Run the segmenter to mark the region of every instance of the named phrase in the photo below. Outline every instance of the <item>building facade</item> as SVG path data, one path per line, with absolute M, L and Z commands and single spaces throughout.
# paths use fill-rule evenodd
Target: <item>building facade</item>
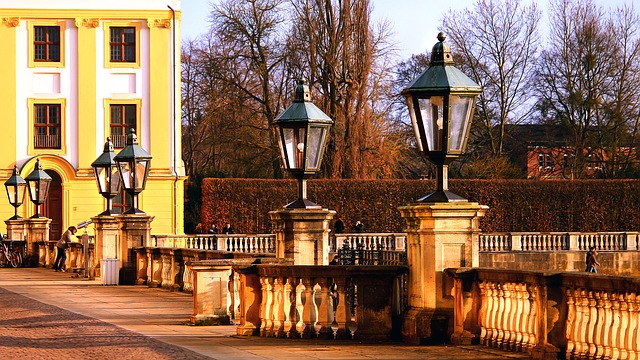
M 180 1 L 134 0 L 63 0 L 0 0 L 0 47 L 2 51 L 0 66 L 0 121 L 3 137 L 0 154 L 0 181 L 7 181 L 16 165 L 23 179 L 33 170 L 37 159 L 52 180 L 49 195 L 40 212 L 52 220 L 50 238 L 58 239 L 64 228 L 81 223 L 102 212 L 107 201 L 99 194 L 91 163 L 102 153 L 107 136 L 112 139 L 116 153 L 125 145 L 126 135 L 131 127 L 135 130 L 139 144 L 152 155 L 151 168 L 145 190 L 139 195 L 139 208 L 155 218 L 151 225 L 155 234 L 183 233 L 183 187 L 185 179 L 181 156 L 180 78 Z M 27 198 L 17 212 L 26 219 L 35 213 L 35 207 Z M 0 218 L 9 219 L 15 211 L 7 200 L 0 202 Z M 131 200 L 124 193 L 114 199 L 114 209 L 122 211 Z

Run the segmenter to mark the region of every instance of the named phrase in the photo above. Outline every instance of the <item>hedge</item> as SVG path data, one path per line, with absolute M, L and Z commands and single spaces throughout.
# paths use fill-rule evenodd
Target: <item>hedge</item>
M 482 230 L 488 232 L 528 231 L 628 231 L 640 230 L 640 216 L 636 210 L 640 202 L 640 180 L 457 180 L 450 180 L 449 187 L 451 191 L 468 199 L 491 207 L 481 222 Z M 337 212 L 336 218 L 341 216 L 349 232 L 358 219 L 364 223 L 366 232 L 403 232 L 404 222 L 396 208 L 409 204 L 435 190 L 435 182 L 431 180 L 308 180 L 308 199 Z M 279 209 L 297 197 L 297 182 L 293 180 L 225 179 L 209 178 L 202 181 L 202 222 L 205 227 L 214 222 L 220 227 L 229 221 L 239 233 L 270 233 L 272 228 L 268 212 Z

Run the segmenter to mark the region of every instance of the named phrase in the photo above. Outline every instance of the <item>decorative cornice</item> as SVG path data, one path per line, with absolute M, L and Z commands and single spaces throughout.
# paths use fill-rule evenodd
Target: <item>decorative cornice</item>
M 2 20 L 2 25 L 6 26 L 7 27 L 16 27 L 20 25 L 20 18 L 18 17 L 3 17 Z
M 76 18 L 75 20 L 75 24 L 78 28 L 82 27 L 93 28 L 97 28 L 100 24 L 100 19 L 98 18 Z
M 172 27 L 172 23 L 171 19 L 153 18 L 148 18 L 147 20 L 147 24 L 148 28 L 159 27 L 167 28 L 168 29 Z

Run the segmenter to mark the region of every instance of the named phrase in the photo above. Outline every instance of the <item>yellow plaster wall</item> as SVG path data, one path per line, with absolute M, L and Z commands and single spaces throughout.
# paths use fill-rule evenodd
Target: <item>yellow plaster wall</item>
M 148 11 L 122 10 L 17 9 L 3 9 L 0 19 L 0 47 L 3 51 L 3 59 L 0 68 L 0 75 L 5 91 L 0 92 L 0 122 L 2 126 L 4 145 L 0 154 L 0 181 L 4 182 L 10 175 L 16 161 L 23 162 L 29 159 L 17 159 L 16 144 L 16 93 L 10 89 L 16 89 L 16 26 L 25 26 L 18 18 L 51 19 L 74 19 L 77 32 L 77 72 L 78 82 L 77 99 L 78 169 L 59 163 L 51 157 L 48 164 L 44 161 L 43 168 L 56 170 L 63 177 L 63 227 L 80 223 L 102 212 L 106 207 L 105 199 L 98 193 L 90 165 L 98 155 L 93 149 L 102 149 L 102 144 L 96 144 L 97 125 L 95 120 L 103 105 L 97 98 L 97 67 L 96 48 L 102 20 L 147 20 L 149 32 L 149 56 L 150 62 L 148 70 L 150 95 L 149 102 L 149 114 L 150 152 L 153 156 L 152 173 L 167 174 L 171 166 L 171 147 L 173 140 L 170 130 L 175 127 L 171 110 L 171 57 L 172 23 L 170 10 L 152 10 Z M 183 233 L 184 195 L 184 177 L 177 179 L 173 176 L 158 176 L 147 181 L 147 189 L 140 195 L 140 208 L 148 214 L 155 217 L 152 223 L 152 233 L 159 234 L 179 233 Z M 13 215 L 15 209 L 6 201 L 0 201 L 0 219 L 7 219 Z M 26 218 L 34 214 L 34 208 L 27 196 L 18 213 Z M 21 171 L 23 178 L 32 171 L 33 165 L 30 160 Z M 0 231 L 7 232 L 3 221 L 0 225 Z M 179 133 L 176 140 L 179 149 L 181 139 Z M 179 60 L 179 44 L 177 44 L 177 59 Z M 177 11 L 177 22 L 180 18 L 180 11 Z M 177 218 L 173 217 L 176 209 Z M 177 102 L 179 107 L 179 92 Z

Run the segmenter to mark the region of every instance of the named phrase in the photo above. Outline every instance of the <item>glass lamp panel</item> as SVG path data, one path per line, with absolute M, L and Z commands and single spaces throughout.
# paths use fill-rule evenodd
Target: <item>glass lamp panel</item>
M 295 145 L 294 128 L 282 128 L 283 140 L 283 147 L 282 145 L 283 151 L 287 154 L 284 158 L 288 169 L 292 169 L 296 168 L 295 161 Z
M 428 151 L 443 151 L 443 146 L 442 142 L 443 136 L 443 121 L 444 98 L 441 96 L 435 96 L 425 99 L 418 99 L 418 101 L 422 118 L 422 124 L 424 128 L 426 138 L 427 138 Z
M 10 186 L 5 185 L 6 190 L 9 201 L 11 204 L 15 204 L 16 202 L 17 192 L 16 185 Z
M 284 147 L 287 154 L 288 167 L 290 170 L 295 169 L 304 169 L 304 150 L 305 146 L 304 142 L 306 130 L 305 128 L 283 128 L 283 136 L 285 145 Z
M 118 171 L 117 167 L 111 167 L 111 180 L 109 184 L 108 183 L 109 191 L 112 194 L 118 193 L 120 190 L 121 181 L 119 172 Z
M 147 160 L 141 160 L 136 163 L 135 180 L 135 185 L 137 189 L 144 189 L 146 182 L 147 173 L 149 161 Z
M 465 137 L 469 123 L 471 120 L 471 113 L 474 97 L 475 96 L 451 96 L 450 100 L 451 116 L 449 124 L 450 134 L 450 143 L 449 141 L 450 151 L 454 151 L 459 152 L 464 150 L 463 148 L 465 141 Z
M 409 110 L 409 112 L 410 116 L 418 147 L 419 151 L 424 152 L 422 141 L 422 137 L 418 126 L 418 121 L 416 117 L 415 110 L 413 103 L 413 98 L 409 96 L 410 97 L 406 97 Z
M 322 156 L 323 149 L 324 139 L 326 135 L 326 129 L 323 125 L 322 127 L 316 126 L 312 126 L 309 130 L 307 156 L 307 170 L 317 170 L 319 165 L 320 160 Z
M 39 187 L 38 194 L 40 202 L 44 202 L 46 199 L 47 194 L 49 189 L 50 181 L 40 181 L 39 183 Z
M 133 182 L 134 180 L 132 175 L 130 163 L 128 162 L 120 162 L 119 165 L 119 172 L 123 187 L 126 189 L 133 189 L 134 184 Z
M 37 190 L 38 189 L 37 185 L 35 181 L 28 181 L 29 195 L 32 202 L 34 202 L 34 203 L 38 201 L 38 197 Z
M 107 169 L 103 167 L 94 167 L 94 171 L 97 184 L 100 193 L 103 193 L 107 191 L 108 183 L 107 175 L 108 173 Z

